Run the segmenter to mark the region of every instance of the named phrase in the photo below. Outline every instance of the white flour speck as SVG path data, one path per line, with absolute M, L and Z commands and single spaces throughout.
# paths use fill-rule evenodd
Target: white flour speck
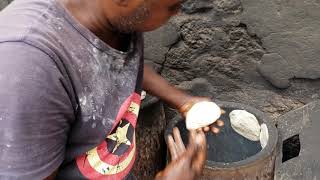
M 85 95 L 83 98 L 80 98 L 80 102 L 82 106 L 85 106 L 87 102 L 86 97 Z
M 95 128 L 96 127 L 96 123 L 93 123 L 92 126 L 92 128 Z
M 10 144 L 6 144 L 6 147 L 10 148 L 12 146 Z
M 102 123 L 105 127 L 107 123 L 107 122 L 108 121 L 104 118 L 102 121 Z

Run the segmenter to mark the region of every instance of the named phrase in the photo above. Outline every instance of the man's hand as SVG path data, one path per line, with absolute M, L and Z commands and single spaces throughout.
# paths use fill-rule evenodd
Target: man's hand
M 193 105 L 199 102 L 204 101 L 211 101 L 210 98 L 204 97 L 190 96 L 187 100 L 183 105 L 178 108 L 179 112 L 181 113 L 183 117 L 186 117 L 187 113 L 191 108 Z M 208 132 L 210 130 L 215 134 L 219 133 L 221 127 L 224 126 L 224 122 L 221 120 L 217 120 L 217 121 L 209 126 L 205 127 L 204 127 L 201 129 L 205 132 Z M 225 114 L 225 111 L 221 109 L 221 114 Z
M 168 146 L 171 156 L 171 161 L 169 165 L 161 172 L 156 175 L 156 180 L 193 180 L 201 175 L 204 164 L 205 164 L 207 151 L 206 144 L 206 138 L 203 131 L 190 131 L 189 142 L 187 149 L 185 147 L 182 141 L 178 128 L 173 128 L 173 137 L 169 134 L 168 141 Z
M 150 94 L 158 97 L 168 104 L 172 107 L 176 109 L 185 117 L 186 114 L 191 107 L 196 103 L 202 101 L 211 101 L 209 98 L 199 97 L 192 96 L 182 91 L 171 85 L 163 78 L 158 74 L 150 67 L 148 65 L 144 65 L 144 70 L 143 89 L 149 93 Z M 214 133 L 219 133 L 219 127 L 223 126 L 224 125 L 223 121 L 219 120 L 213 124 L 208 127 L 204 127 L 203 130 L 206 132 L 210 130 Z

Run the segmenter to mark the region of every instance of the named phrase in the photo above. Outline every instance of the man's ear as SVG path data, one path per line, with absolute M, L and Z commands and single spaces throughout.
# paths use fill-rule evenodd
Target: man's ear
M 122 6 L 127 6 L 129 2 L 129 0 L 113 0 L 117 5 Z

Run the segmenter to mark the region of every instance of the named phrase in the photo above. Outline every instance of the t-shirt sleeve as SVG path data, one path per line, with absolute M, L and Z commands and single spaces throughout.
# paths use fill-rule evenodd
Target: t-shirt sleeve
M 0 43 L 0 179 L 42 179 L 46 177 L 59 167 L 64 158 L 67 136 L 70 127 L 70 123 L 74 118 L 74 113 L 71 101 L 63 83 L 63 77 L 52 59 L 46 54 L 40 50 L 32 46 L 23 43 L 15 42 L 7 42 L 5 43 Z

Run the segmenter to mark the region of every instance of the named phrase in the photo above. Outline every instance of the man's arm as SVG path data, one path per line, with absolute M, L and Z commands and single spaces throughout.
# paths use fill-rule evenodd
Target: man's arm
M 144 72 L 143 89 L 149 93 L 150 94 L 158 97 L 173 107 L 179 110 L 183 105 L 192 99 L 193 99 L 193 97 L 171 85 L 162 77 L 153 70 L 150 66 L 146 65 L 144 65 Z
M 147 91 L 150 94 L 158 97 L 176 109 L 185 117 L 187 113 L 194 104 L 200 101 L 211 101 L 211 100 L 205 97 L 198 97 L 189 95 L 181 90 L 178 89 L 171 85 L 163 78 L 155 72 L 152 68 L 145 64 L 144 68 L 144 72 L 143 89 Z M 207 127 L 203 127 L 203 130 L 207 132 L 207 131 L 211 130 L 214 133 L 219 133 L 219 128 L 223 126 L 224 125 L 223 121 L 219 120 L 212 124 Z

